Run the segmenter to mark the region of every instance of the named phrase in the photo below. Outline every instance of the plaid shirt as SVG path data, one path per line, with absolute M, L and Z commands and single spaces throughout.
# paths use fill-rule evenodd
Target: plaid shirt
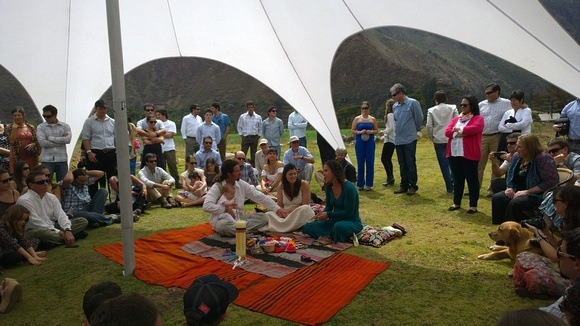
M 244 163 L 244 164 L 240 166 L 240 169 L 241 175 L 240 179 L 245 181 L 251 185 L 256 186 L 258 185 L 258 182 L 254 172 L 254 168 L 248 163 Z
M 69 187 L 63 189 L 62 194 L 62 209 L 66 212 L 71 208 L 73 209 L 73 213 L 83 210 L 90 202 L 91 198 L 89 194 L 88 186 L 94 184 L 95 180 L 92 176 L 88 176 L 87 184 L 80 187 L 73 182 Z

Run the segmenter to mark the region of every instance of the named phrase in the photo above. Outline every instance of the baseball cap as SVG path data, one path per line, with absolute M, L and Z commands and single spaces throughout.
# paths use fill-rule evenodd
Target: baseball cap
M 216 274 L 209 274 L 196 279 L 186 291 L 183 298 L 184 306 L 184 313 L 192 312 L 199 315 L 201 320 L 208 322 L 212 322 L 217 320 L 226 312 L 228 305 L 236 299 L 238 295 L 238 289 L 232 283 L 223 281 Z
M 299 141 L 299 138 L 296 136 L 291 136 L 289 139 L 289 143 L 296 142 L 294 141 Z
M 259 145 L 266 144 L 268 144 L 268 140 L 266 139 L 261 139 L 259 143 Z

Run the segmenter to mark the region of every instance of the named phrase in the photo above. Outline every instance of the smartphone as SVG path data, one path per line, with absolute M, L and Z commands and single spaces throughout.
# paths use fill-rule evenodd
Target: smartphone
M 501 155 L 505 154 L 505 152 L 493 152 L 493 153 L 496 158 L 501 160 Z

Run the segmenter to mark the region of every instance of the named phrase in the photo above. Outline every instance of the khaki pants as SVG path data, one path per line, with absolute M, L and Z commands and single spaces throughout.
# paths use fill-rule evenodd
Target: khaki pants
M 164 197 L 164 198 L 172 195 L 172 189 L 167 190 L 163 190 L 156 188 L 147 188 L 147 200 L 152 203 L 153 203 L 157 202 L 160 197 Z M 164 180 L 163 183 L 165 185 L 174 185 L 168 180 Z
M 57 233 L 51 230 L 47 229 L 29 229 L 31 230 L 26 230 L 25 235 L 28 238 L 36 238 L 40 240 L 44 243 L 57 244 L 57 245 L 64 244 L 64 239 Z M 89 222 L 84 218 L 82 217 L 70 218 L 71 224 L 71 232 L 75 235 L 80 232 L 85 230 Z M 60 227 L 56 227 L 60 230 Z
M 501 134 L 497 133 L 492 135 L 483 135 L 481 143 L 481 158 L 478 165 L 478 174 L 480 189 L 482 184 L 484 172 L 488 161 L 488 157 L 489 153 L 497 151 Z M 492 179 L 500 177 L 493 174 L 493 169 L 492 172 Z M 491 190 L 490 189 L 489 185 L 487 190 Z

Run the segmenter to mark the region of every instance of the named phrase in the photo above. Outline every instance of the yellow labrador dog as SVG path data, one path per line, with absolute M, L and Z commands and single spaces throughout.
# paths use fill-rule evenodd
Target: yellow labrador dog
M 497 230 L 489 233 L 490 238 L 497 243 L 506 244 L 504 245 L 493 245 L 488 248 L 493 252 L 490 253 L 479 255 L 478 258 L 484 260 L 497 260 L 507 258 L 514 260 L 517 255 L 518 254 L 525 251 L 532 252 L 543 255 L 542 249 L 531 245 L 529 241 L 535 238 L 534 234 L 528 229 L 523 227 L 517 222 L 508 221 L 501 224 Z

